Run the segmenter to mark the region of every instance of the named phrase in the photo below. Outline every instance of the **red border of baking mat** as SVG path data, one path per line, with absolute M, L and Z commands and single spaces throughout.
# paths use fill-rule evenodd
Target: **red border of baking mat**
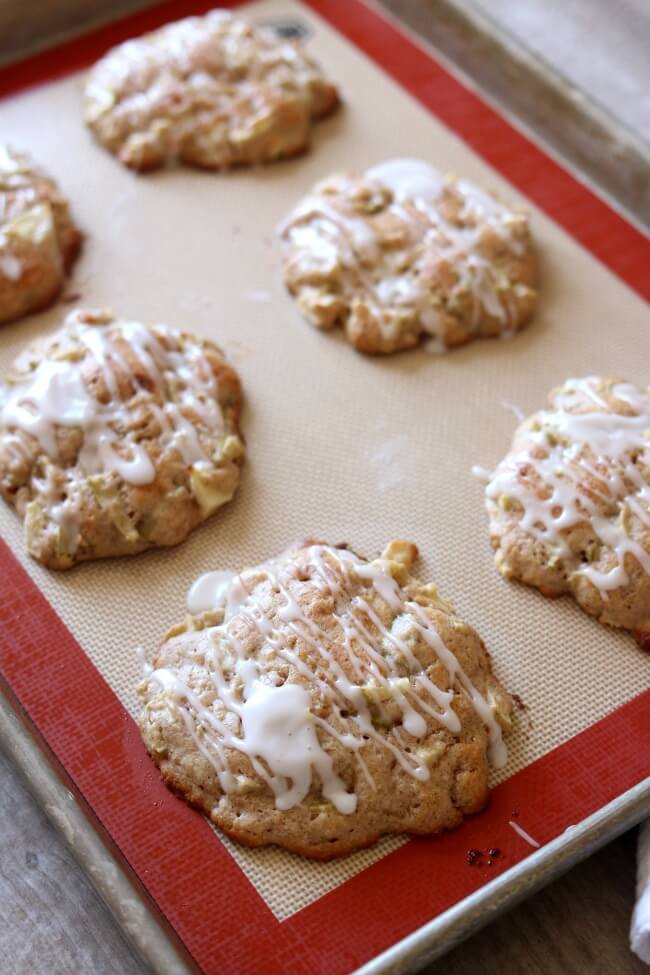
M 206 975 L 338 974 L 352 971 L 530 854 L 532 849 L 507 824 L 517 811 L 517 822 L 543 845 L 650 775 L 650 689 L 493 789 L 488 809 L 456 831 L 431 840 L 412 840 L 285 921 L 279 923 L 223 845 L 216 841 L 206 821 L 167 791 L 146 755 L 137 727 L 67 628 L 4 543 L 0 543 L 0 670 L 10 689 L 136 875 Z M 308 5 L 340 31 L 639 294 L 650 298 L 650 245 L 643 235 L 512 126 L 388 21 L 357 0 L 307 0 Z M 0 71 L 0 97 L 57 78 L 88 65 L 111 45 L 183 15 L 208 10 L 212 3 L 172 0 Z M 499 847 L 503 855 L 490 866 L 469 866 L 467 848 Z

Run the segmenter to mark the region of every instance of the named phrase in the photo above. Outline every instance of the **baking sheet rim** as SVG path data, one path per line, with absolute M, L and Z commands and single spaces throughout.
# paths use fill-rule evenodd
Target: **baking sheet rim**
M 471 932 L 491 920 L 500 912 L 547 882 L 642 818 L 645 812 L 650 811 L 650 777 L 625 792 L 582 822 L 572 833 L 558 837 L 489 884 L 476 891 L 419 928 L 358 969 L 358 973 L 376 973 L 406 971 L 435 958 Z M 129 933 L 111 901 L 111 891 L 102 884 L 101 872 L 96 874 L 88 859 L 86 869 L 129 939 Z M 53 757 L 51 761 L 40 751 L 39 767 L 44 778 L 52 767 L 55 773 L 58 760 Z M 120 865 L 105 845 L 107 854 L 113 861 L 116 870 L 128 876 L 131 870 Z M 84 819 L 87 829 L 104 842 L 89 820 Z M 38 730 L 32 738 L 25 729 L 24 735 L 38 748 Z M 168 972 L 169 968 L 159 968 L 153 959 L 146 959 L 158 971 Z M 548 147 L 540 140 L 533 139 L 548 154 Z M 457 70 L 455 74 L 466 84 L 463 74 Z M 9 705 L 9 709 L 20 718 L 18 711 Z M 0 693 L 0 711 L 3 706 L 3 698 Z M 142 947 L 137 947 L 138 954 L 143 955 Z M 138 895 L 141 902 L 146 906 L 144 898 Z M 26 718 L 30 728 L 36 727 Z M 450 67 L 444 58 L 446 71 Z M 426 46 L 420 42 L 420 46 L 426 51 Z
M 188 965 L 189 952 L 162 913 L 151 908 L 148 897 L 141 892 L 141 883 L 127 861 L 115 854 L 99 828 L 94 826 L 82 793 L 70 779 L 65 768 L 0 674 L 0 749 L 18 769 L 30 795 L 47 817 L 108 909 L 123 936 L 138 958 L 158 975 L 184 975 L 197 968 L 194 960 Z M 136 898 L 143 912 L 134 925 L 132 901 Z M 70 803 L 71 796 L 75 800 L 73 809 Z
M 60 771 L 62 767 L 23 708 L 0 685 L 0 746 L 20 769 L 29 786 L 29 790 L 60 834 L 108 908 L 123 934 L 138 956 L 158 975 L 187 971 L 173 943 L 178 937 L 167 920 L 156 916 L 139 890 L 139 882 L 131 867 L 117 858 L 98 830 L 94 828 L 81 803 L 76 806 L 76 828 L 69 837 L 57 812 L 71 791 L 77 799 L 79 791 L 73 784 L 64 782 Z M 439 957 L 503 913 L 561 875 L 650 814 L 650 781 L 648 777 L 596 811 L 580 823 L 528 856 L 491 882 L 461 900 L 357 969 L 355 975 L 392 975 L 416 970 Z M 126 924 L 125 893 L 137 897 L 145 912 L 142 931 Z M 86 835 L 85 852 L 80 851 L 79 830 Z M 50 802 L 42 802 L 49 794 Z
M 500 914 L 562 875 L 578 863 L 627 830 L 635 826 L 650 814 L 650 775 L 572 828 L 524 859 L 494 880 L 463 899 L 373 959 L 357 969 L 355 975 L 385 975 L 413 971 L 432 961 L 493 920 Z

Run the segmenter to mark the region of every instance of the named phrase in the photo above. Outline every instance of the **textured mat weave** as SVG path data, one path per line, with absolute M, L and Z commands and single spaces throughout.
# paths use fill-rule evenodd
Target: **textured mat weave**
M 342 86 L 345 110 L 316 128 L 313 152 L 305 158 L 265 169 L 218 176 L 182 170 L 136 178 L 94 146 L 79 120 L 80 78 L 73 77 L 0 104 L 0 127 L 11 142 L 46 163 L 71 197 L 74 214 L 89 238 L 69 290 L 81 293 L 80 305 L 108 306 L 125 316 L 190 328 L 220 342 L 241 374 L 247 395 L 244 425 L 250 456 L 237 498 L 179 548 L 111 562 L 88 564 L 66 574 L 49 573 L 24 558 L 24 565 L 129 711 L 135 712 L 134 688 L 140 675 L 134 647 L 152 647 L 184 613 L 185 592 L 196 575 L 211 568 L 234 568 L 264 560 L 296 537 L 319 536 L 372 556 L 392 537 L 412 538 L 422 550 L 421 578 L 431 579 L 480 632 L 493 655 L 497 674 L 529 707 L 511 741 L 506 778 L 650 686 L 649 662 L 628 636 L 598 626 L 567 600 L 548 602 L 535 592 L 506 583 L 494 571 L 480 484 L 469 472 L 473 463 L 492 467 L 506 451 L 516 421 L 504 401 L 529 412 L 543 405 L 548 390 L 569 376 L 600 372 L 648 383 L 647 312 L 641 301 L 543 215 L 533 210 L 532 222 L 542 264 L 542 302 L 534 324 L 511 342 L 480 342 L 439 359 L 419 350 L 381 361 L 361 358 L 337 336 L 319 335 L 305 324 L 281 285 L 274 228 L 293 203 L 320 177 L 337 168 L 363 168 L 388 156 L 420 156 L 518 199 L 518 195 L 455 137 L 359 54 L 302 8 L 272 1 L 256 7 L 265 16 L 290 14 L 312 24 L 312 49 Z M 397 846 L 394 839 L 330 865 L 313 864 L 275 850 L 249 851 L 227 845 L 277 918 L 286 918 Z M 27 340 L 57 326 L 67 306 L 1 328 L 0 365 L 2 373 Z M 0 507 L 0 530 L 15 552 L 22 553 L 22 528 L 11 509 Z

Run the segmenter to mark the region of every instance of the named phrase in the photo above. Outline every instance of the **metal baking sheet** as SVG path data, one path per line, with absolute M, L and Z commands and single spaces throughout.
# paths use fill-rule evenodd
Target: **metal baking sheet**
M 69 290 L 81 292 L 83 304 L 108 304 L 125 315 L 190 327 L 219 340 L 245 380 L 250 461 L 236 500 L 179 549 L 82 567 L 66 575 L 47 573 L 23 557 L 20 524 L 7 508 L 0 515 L 7 546 L 0 556 L 7 581 L 0 660 L 6 682 L 145 889 L 204 971 L 279 970 L 290 956 L 295 971 L 401 970 L 446 947 L 471 925 L 647 810 L 650 740 L 647 662 L 627 636 L 599 628 L 567 600 L 553 603 L 497 577 L 488 547 L 480 484 L 470 478 L 471 463 L 494 464 L 506 449 L 515 422 L 501 403 L 508 400 L 528 411 L 540 406 L 549 388 L 570 374 L 604 370 L 643 382 L 646 310 L 641 300 L 647 259 L 642 236 L 459 84 L 446 70 L 361 4 L 320 1 L 307 6 L 270 0 L 249 7 L 253 18 L 304 27 L 310 47 L 341 85 L 346 108 L 317 129 L 309 156 L 272 167 L 217 176 L 178 170 L 139 178 L 123 170 L 89 138 L 78 117 L 80 75 L 49 80 L 96 57 L 109 37 L 102 33 L 36 60 L 28 77 L 43 83 L 0 104 L 2 130 L 49 165 L 69 194 L 89 241 Z M 276 850 L 246 851 L 218 838 L 201 818 L 167 793 L 150 767 L 131 719 L 138 669 L 133 647 L 154 644 L 168 624 L 181 617 L 186 586 L 199 571 L 258 562 L 304 533 L 346 539 L 370 555 L 394 534 L 414 538 L 423 552 L 420 574 L 435 581 L 487 640 L 499 674 L 529 707 L 512 742 L 510 765 L 495 781 L 490 808 L 454 833 L 433 841 L 391 841 L 328 866 L 312 864 Z M 534 324 L 512 342 L 478 343 L 438 360 L 421 350 L 382 361 L 360 358 L 340 339 L 311 331 L 282 289 L 273 228 L 314 181 L 334 168 L 363 168 L 383 158 L 406 155 L 427 158 L 529 205 L 543 270 L 542 303 Z M 0 355 L 3 366 L 29 338 L 56 326 L 66 309 L 62 306 L 2 329 Z M 467 847 L 501 846 L 505 857 L 488 873 L 469 868 Z M 543 845 L 535 854 L 508 825 L 515 806 L 523 826 Z M 151 12 L 124 25 L 125 37 L 151 23 Z M 189 9 L 172 3 L 158 13 L 167 20 Z M 401 890 L 399 902 L 386 904 L 386 886 Z M 9 88 L 24 69 L 0 77 Z

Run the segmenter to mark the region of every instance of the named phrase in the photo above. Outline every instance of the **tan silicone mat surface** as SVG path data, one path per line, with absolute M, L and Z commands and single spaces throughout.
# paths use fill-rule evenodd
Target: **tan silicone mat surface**
M 435 580 L 463 617 L 478 628 L 492 652 L 499 677 L 527 703 L 532 728 L 524 718 L 511 739 L 506 778 L 649 686 L 650 662 L 627 635 L 600 627 L 567 599 L 548 602 L 536 592 L 504 582 L 494 570 L 480 483 L 469 473 L 473 463 L 492 467 L 508 448 L 515 421 L 504 400 L 529 412 L 543 405 L 548 390 L 569 376 L 602 372 L 648 383 L 648 313 L 642 301 L 534 208 L 531 218 L 542 267 L 542 300 L 536 320 L 515 340 L 480 342 L 439 358 L 420 350 L 381 360 L 360 357 L 337 335 L 321 335 L 306 325 L 282 287 L 274 228 L 294 202 L 319 178 L 338 168 L 361 169 L 390 156 L 420 157 L 500 191 L 508 199 L 523 198 L 367 59 L 298 4 L 270 0 L 250 7 L 254 17 L 295 16 L 312 27 L 309 46 L 341 86 L 346 107 L 315 130 L 313 151 L 302 159 L 223 176 L 177 169 L 137 178 L 92 142 L 80 119 L 80 77 L 70 77 L 0 104 L 0 133 L 17 147 L 27 149 L 49 167 L 71 197 L 74 212 L 88 239 L 68 292 L 81 292 L 80 305 L 109 306 L 124 316 L 189 328 L 219 341 L 241 373 L 247 395 L 243 423 L 250 455 L 237 497 L 179 548 L 121 560 L 90 563 L 64 574 L 49 573 L 22 556 L 22 526 L 7 505 L 0 507 L 0 531 L 129 711 L 133 714 L 139 670 L 134 647 L 153 647 L 171 624 L 183 616 L 186 590 L 197 574 L 212 568 L 236 568 L 266 559 L 298 536 L 350 542 L 357 551 L 373 556 L 393 536 L 416 540 L 422 553 L 420 576 Z M 278 918 L 286 918 L 400 843 L 394 840 L 330 865 L 314 864 L 276 850 L 248 851 L 229 845 L 233 855 Z M 62 305 L 1 329 L 0 370 L 4 370 L 26 341 L 57 326 L 68 308 Z

